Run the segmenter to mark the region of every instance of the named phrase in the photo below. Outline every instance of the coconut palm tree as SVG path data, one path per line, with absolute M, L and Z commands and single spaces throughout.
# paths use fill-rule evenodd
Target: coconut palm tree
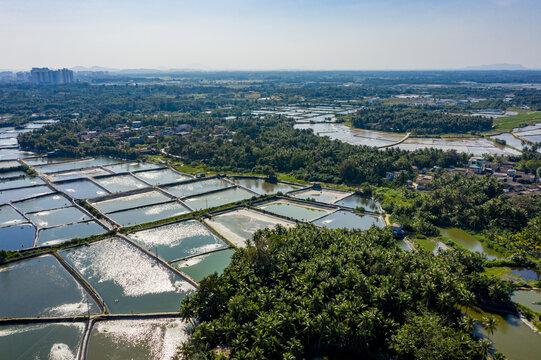
M 493 335 L 494 332 L 497 327 L 498 321 L 497 323 L 497 319 L 493 316 L 486 316 L 488 317 L 483 317 L 483 324 L 485 328 L 487 331 L 489 339 L 490 339 L 490 335 Z

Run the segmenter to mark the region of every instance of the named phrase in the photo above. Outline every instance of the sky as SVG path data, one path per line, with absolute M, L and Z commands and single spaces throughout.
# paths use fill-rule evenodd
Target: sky
M 541 69 L 541 0 L 249 0 L 0 0 L 0 69 L 23 70 L 39 66 L 54 68 L 81 66 L 98 66 L 123 69 L 147 68 L 217 70 L 376 70 L 457 69 L 469 66 L 504 63 L 521 64 L 528 68 Z

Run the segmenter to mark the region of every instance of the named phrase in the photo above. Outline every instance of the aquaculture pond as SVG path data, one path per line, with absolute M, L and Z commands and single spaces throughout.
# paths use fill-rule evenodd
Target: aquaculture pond
M 9 205 L 2 205 L 0 208 L 0 227 L 8 226 L 23 223 L 29 221 L 24 217 L 11 206 Z
M 173 263 L 173 265 L 181 271 L 189 276 L 194 280 L 198 282 L 204 278 L 216 272 L 216 273 L 221 274 L 226 267 L 228 266 L 235 251 L 232 249 L 227 249 L 201 255 Z
M 112 173 L 99 168 L 90 168 L 92 169 L 87 169 L 71 171 L 59 173 L 52 174 L 48 175 L 52 182 L 56 182 L 69 180 L 83 178 L 106 175 L 110 175 Z
M 31 166 L 35 166 L 51 164 L 70 161 L 76 161 L 78 160 L 74 158 L 58 157 L 47 157 L 44 156 L 40 157 L 36 157 L 24 159 L 24 161 L 27 165 Z
M 172 202 L 142 207 L 134 209 L 116 212 L 106 215 L 121 226 L 132 226 L 164 219 L 188 213 L 190 210 L 183 205 L 173 200 Z
M 208 222 L 211 227 L 236 246 L 241 247 L 246 246 L 246 240 L 251 239 L 254 233 L 258 230 L 266 228 L 271 228 L 279 224 L 288 227 L 295 226 L 295 222 L 273 216 L 246 208 L 243 208 L 222 213 L 212 217 Z
M 27 215 L 31 222 L 38 226 L 42 228 L 55 226 L 62 225 L 91 220 L 91 217 L 82 211 L 77 208 L 73 206 L 71 207 L 62 208 L 51 210 L 46 210 L 39 212 L 28 214 Z
M 298 203 L 290 202 L 286 200 L 280 200 L 258 205 L 257 207 L 264 210 L 280 215 L 303 221 L 311 221 L 317 218 L 321 217 L 334 211 L 334 209 L 330 209 L 309 205 L 302 204 Z
M 337 191 L 326 189 L 319 190 L 313 189 L 308 189 L 308 190 L 297 192 L 290 195 L 294 197 L 305 200 L 309 199 L 320 202 L 325 203 L 331 204 L 348 196 L 353 194 L 350 192 L 345 192 Z
M 183 200 L 183 202 L 195 211 L 220 206 L 226 204 L 248 199 L 249 199 L 256 195 L 244 189 L 240 188 L 232 188 L 224 190 L 218 192 L 191 197 Z
M 152 163 L 135 162 L 133 163 L 123 163 L 114 165 L 110 165 L 103 167 L 115 173 L 132 172 L 136 171 L 156 169 L 161 167 L 162 166 Z
M 22 171 L 18 170 L 13 170 L 15 171 L 0 172 L 0 180 L 13 180 L 13 178 L 21 177 L 26 176 L 26 173 Z
M 0 190 L 19 188 L 23 187 L 27 187 L 37 185 L 42 185 L 46 183 L 40 178 L 38 177 L 26 177 L 24 178 L 16 179 L 12 180 L 8 180 L 0 181 Z
M 517 290 L 512 293 L 511 299 L 512 301 L 527 307 L 532 310 L 536 312 L 541 314 L 541 290 Z
M 34 226 L 30 224 L 20 224 L 16 225 L 10 226 L 0 228 L 0 250 L 13 251 L 25 249 L 30 248 L 33 246 L 35 240 L 36 230 Z
M 87 221 L 89 222 L 77 223 L 56 227 L 48 228 L 40 230 L 38 242 L 37 246 L 48 246 L 57 244 L 77 238 L 85 238 L 90 236 L 102 234 L 107 231 L 105 228 L 94 221 Z
M 468 311 L 468 314 L 478 321 L 482 321 L 484 317 L 491 316 L 495 317 L 497 322 L 497 326 L 493 334 L 490 335 L 490 339 L 494 344 L 496 350 L 503 353 L 509 360 L 528 360 L 537 359 L 541 353 L 541 335 L 534 332 L 525 324 L 520 319 L 517 315 L 509 314 L 498 314 L 485 312 L 479 309 Z M 486 330 L 481 326 L 477 326 L 476 331 L 480 336 L 488 337 Z
M 2 204 L 17 201 L 34 197 L 54 192 L 47 186 L 43 185 L 41 186 L 36 186 L 24 188 L 11 189 L 7 190 L 0 190 L 0 204 Z
M 166 168 L 166 169 L 146 171 L 134 174 L 139 178 L 143 180 L 152 185 L 159 185 L 178 182 L 192 179 L 192 177 L 185 175 L 179 174 L 174 171 L 170 169 Z
M 3 169 L 8 169 L 21 167 L 21 163 L 20 163 L 17 161 L 1 161 L 0 164 L 0 169 L 5 170 Z
M 171 312 L 178 311 L 181 300 L 194 291 L 196 287 L 181 276 L 134 246 L 121 239 L 115 238 L 97 242 L 89 245 L 61 251 L 60 255 L 76 269 L 96 290 L 105 302 L 110 312 L 127 314 L 132 313 Z
M 366 211 L 371 212 L 379 211 L 379 207 L 377 201 L 371 198 L 362 196 L 360 195 L 354 194 L 349 196 L 335 202 L 336 205 L 338 205 L 354 209 L 360 207 L 364 208 Z
M 173 360 L 180 346 L 188 337 L 187 324 L 178 319 L 152 319 L 148 320 L 131 320 L 97 321 L 92 328 L 88 346 L 86 360 L 103 360 L 106 353 L 107 359 L 122 360 Z
M 111 198 L 106 200 L 94 202 L 92 204 L 93 206 L 102 212 L 107 213 L 132 208 L 166 202 L 171 200 L 169 197 L 156 190 L 143 192 L 125 196 Z
M 108 177 L 94 179 L 94 181 L 104 188 L 112 193 L 122 192 L 145 188 L 149 186 L 137 179 L 131 175 L 117 175 Z
M 95 167 L 117 163 L 120 161 L 108 158 L 96 158 L 94 159 L 88 159 L 76 161 L 65 162 L 49 164 L 35 167 L 36 170 L 41 173 L 50 173 L 64 171 L 70 171 L 74 170 L 87 168 L 91 167 Z
M 297 190 L 301 188 L 301 186 L 296 186 L 280 182 L 274 183 L 268 182 L 261 178 L 234 178 L 233 180 L 235 183 L 244 187 L 261 195 L 274 194 L 280 192 L 284 194 L 291 191 Z
M 195 181 L 183 184 L 176 185 L 167 187 L 164 187 L 164 190 L 173 195 L 177 197 L 183 197 L 220 189 L 233 186 L 232 184 L 222 179 L 218 178 L 211 179 L 207 179 Z
M 19 359 L 46 360 L 76 360 L 79 353 L 85 328 L 85 324 L 81 322 L 59 322 L 57 323 L 39 323 L 16 325 L 0 325 L 0 359 L 11 360 Z
M 541 278 L 541 273 L 535 270 L 531 269 L 516 267 L 518 268 L 511 268 L 511 273 L 515 275 L 517 275 L 526 280 L 540 280 Z
M 228 245 L 217 236 L 210 231 L 206 226 L 197 220 L 186 220 L 132 233 L 128 235 L 128 237 L 153 253 L 157 253 L 158 256 L 168 261 L 205 253 L 211 251 L 228 247 Z
M 367 230 L 372 226 L 383 227 L 384 223 L 382 219 L 378 217 L 365 215 L 359 215 L 348 211 L 340 210 L 313 221 L 313 224 L 333 229 L 343 228 Z
M 40 211 L 54 209 L 73 205 L 67 197 L 57 192 L 56 194 L 44 196 L 15 203 L 12 205 L 19 210 L 25 213 L 35 212 Z
M 98 197 L 103 196 L 110 193 L 96 184 L 89 180 L 80 180 L 66 183 L 56 184 L 55 186 L 60 190 L 77 199 L 85 199 Z
M 53 255 L 44 255 L 0 266 L 0 317 L 6 318 L 25 317 L 47 317 L 70 316 L 101 312 L 97 303 Z
M 478 252 L 487 257 L 487 259 L 497 259 L 501 257 L 501 254 L 494 250 L 489 248 L 484 244 L 474 237 L 465 231 L 457 228 L 440 228 L 440 233 L 445 237 L 453 241 L 467 249 L 473 252 Z

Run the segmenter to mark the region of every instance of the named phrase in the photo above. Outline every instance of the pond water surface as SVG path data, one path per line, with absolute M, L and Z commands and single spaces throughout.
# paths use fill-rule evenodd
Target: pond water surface
M 249 199 L 256 195 L 253 194 L 248 191 L 241 188 L 232 188 L 221 191 L 214 193 L 197 196 L 186 199 L 182 201 L 191 208 L 197 211 L 198 210 L 206 209 L 223 205 L 243 200 Z
M 71 224 L 62 226 L 49 228 L 40 230 L 38 242 L 37 246 L 47 246 L 54 245 L 77 238 L 84 238 L 105 233 L 107 230 L 96 222 L 94 221 L 87 221 L 89 222 Z
M 230 264 L 232 255 L 236 252 L 232 249 L 225 249 L 227 250 L 222 250 L 203 255 L 198 256 L 177 262 L 173 263 L 173 265 L 196 281 L 199 282 L 206 277 L 214 273 L 221 274 L 226 267 Z
M 172 199 L 157 190 L 153 190 L 151 191 L 145 192 L 121 197 L 117 197 L 102 201 L 94 202 L 91 204 L 96 208 L 102 212 L 107 213 L 131 208 L 149 205 L 166 202 Z
M 313 224 L 333 229 L 345 228 L 350 229 L 355 229 L 368 230 L 371 226 L 384 227 L 383 219 L 377 217 L 365 215 L 358 215 L 348 211 L 340 210 L 313 221 Z
M 33 247 L 35 239 L 36 230 L 34 226 L 30 224 L 19 224 L 17 225 L 9 226 L 0 228 L 0 250 L 13 251 L 21 250 Z
M 330 212 L 334 211 L 333 209 L 319 208 L 315 206 L 307 205 L 300 204 L 291 202 L 284 200 L 280 200 L 260 205 L 257 206 L 258 208 L 280 215 L 303 221 L 311 221 L 315 219 L 330 213 Z
M 284 194 L 291 191 L 300 189 L 302 186 L 295 186 L 288 184 L 279 182 L 277 183 L 272 183 L 268 182 L 263 179 L 255 178 L 233 178 L 232 180 L 237 184 L 242 186 L 257 193 L 261 195 L 274 194 L 280 192 Z
M 220 189 L 233 186 L 232 184 L 222 179 L 218 178 L 212 179 L 206 179 L 183 184 L 176 185 L 164 188 L 164 190 L 173 195 L 177 197 L 183 197 Z
M 501 257 L 501 254 L 494 250 L 489 248 L 483 243 L 476 239 L 476 238 L 465 231 L 457 228 L 440 228 L 440 234 L 446 237 L 467 249 L 473 252 L 478 252 L 487 257 L 487 259 L 497 259 Z
M 190 212 L 190 210 L 183 205 L 173 200 L 172 202 L 142 207 L 130 210 L 116 212 L 108 214 L 109 217 L 118 224 L 122 226 L 132 226 L 178 216 Z
M 107 191 L 89 180 L 80 180 L 82 181 L 77 181 L 55 185 L 58 189 L 77 199 L 84 199 L 93 198 L 110 194 Z

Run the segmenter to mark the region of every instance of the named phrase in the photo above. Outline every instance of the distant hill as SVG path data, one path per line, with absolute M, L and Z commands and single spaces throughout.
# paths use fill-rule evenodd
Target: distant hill
M 71 70 L 78 72 L 79 71 L 93 71 L 97 72 L 100 71 L 106 71 L 113 72 L 118 71 L 118 69 L 102 67 L 98 66 L 87 67 L 81 66 L 76 66 L 71 68 Z
M 474 70 L 478 71 L 499 70 L 528 70 L 528 69 L 520 64 L 512 64 L 502 63 L 500 64 L 483 65 L 475 66 L 469 66 L 462 69 L 465 70 Z

